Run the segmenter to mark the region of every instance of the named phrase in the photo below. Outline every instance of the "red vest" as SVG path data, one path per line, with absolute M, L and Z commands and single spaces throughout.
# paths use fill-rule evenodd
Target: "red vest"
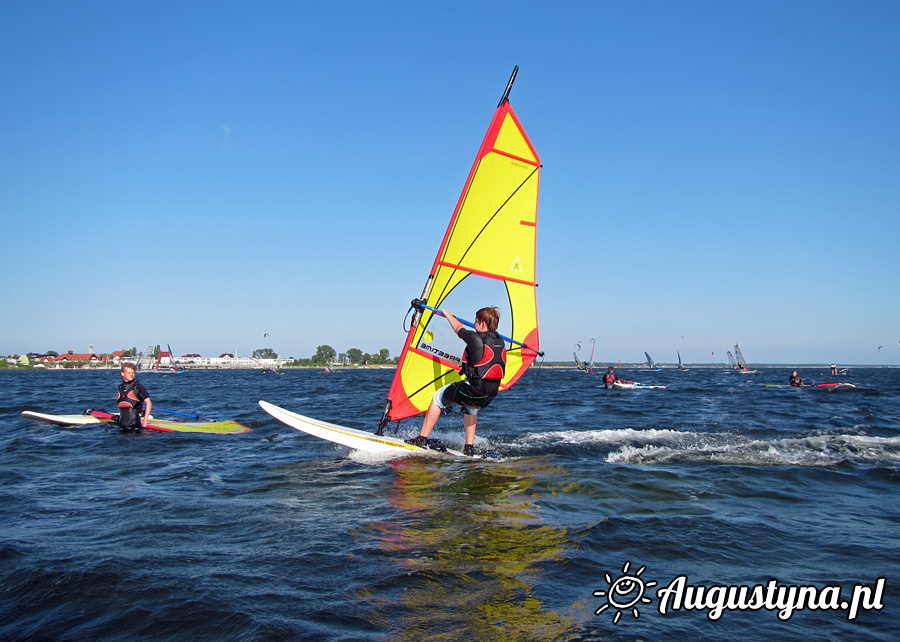
M 143 401 L 137 389 L 136 380 L 127 383 L 123 382 L 118 388 L 117 405 L 118 408 L 129 408 L 140 409 Z
M 469 379 L 501 380 L 505 374 L 506 352 L 505 342 L 495 332 L 477 333 L 483 344 L 483 355 L 479 362 L 473 364 L 469 362 L 468 349 L 464 350 L 463 357 L 462 373 Z

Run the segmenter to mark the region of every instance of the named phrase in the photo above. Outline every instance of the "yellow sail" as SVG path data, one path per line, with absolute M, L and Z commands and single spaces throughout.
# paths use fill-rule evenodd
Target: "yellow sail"
M 472 315 L 481 307 L 496 305 L 501 311 L 500 333 L 508 340 L 506 374 L 501 384 L 501 390 L 509 388 L 533 362 L 539 351 L 535 272 L 537 207 L 539 187 L 540 160 L 508 100 L 509 86 L 492 119 L 458 202 L 420 299 L 424 306 L 415 313 L 389 394 L 382 425 L 426 411 L 435 391 L 450 382 L 460 380 L 462 342 L 449 330 L 448 322 L 428 308 L 449 309 L 461 319 Z

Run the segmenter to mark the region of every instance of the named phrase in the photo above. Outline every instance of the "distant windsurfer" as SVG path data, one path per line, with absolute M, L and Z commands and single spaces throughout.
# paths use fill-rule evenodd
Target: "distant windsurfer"
M 123 381 L 118 387 L 117 404 L 119 411 L 117 422 L 120 428 L 129 430 L 138 429 L 146 425 L 151 413 L 152 403 L 148 391 L 135 377 L 136 369 L 135 365 L 131 363 L 124 363 L 121 367 L 121 374 Z M 140 413 L 143 405 L 143 414 Z
M 614 384 L 618 379 L 614 372 L 614 367 L 609 365 L 607 372 L 603 377 L 602 380 L 604 384 L 604 388 L 608 389 L 612 389 Z
M 445 449 L 439 440 L 432 440 L 428 438 L 442 412 L 450 409 L 454 404 L 463 407 L 465 437 L 464 454 L 471 456 L 475 454 L 474 445 L 478 412 L 489 404 L 498 393 L 500 384 L 505 372 L 506 357 L 505 342 L 496 332 L 499 322 L 499 310 L 495 307 L 487 307 L 476 311 L 474 331 L 466 328 L 449 310 L 440 310 L 454 331 L 466 344 L 462 359 L 461 373 L 466 376 L 464 380 L 451 383 L 439 389 L 434 395 L 425 416 L 419 435 L 406 441 L 420 447 L 440 450 Z
M 798 373 L 795 369 L 790 376 L 790 386 L 795 387 L 800 387 L 805 385 L 802 379 Z
M 832 363 L 831 366 L 831 375 L 835 375 L 839 374 L 838 369 L 836 363 Z

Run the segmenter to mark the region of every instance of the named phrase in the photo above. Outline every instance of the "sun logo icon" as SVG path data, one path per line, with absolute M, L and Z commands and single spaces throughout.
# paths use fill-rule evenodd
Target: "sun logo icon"
M 595 610 L 595 615 L 599 615 L 604 611 L 611 607 L 617 611 L 613 619 L 613 624 L 617 624 L 624 610 L 630 610 L 635 618 L 639 617 L 638 606 L 643 603 L 647 605 L 651 602 L 650 598 L 644 596 L 645 590 L 657 585 L 656 581 L 645 582 L 640 576 L 644 571 L 646 567 L 642 565 L 633 575 L 629 575 L 630 561 L 626 561 L 622 569 L 622 575 L 613 581 L 609 573 L 604 573 L 605 579 L 609 586 L 609 590 L 594 590 L 593 597 L 606 597 L 607 603 Z

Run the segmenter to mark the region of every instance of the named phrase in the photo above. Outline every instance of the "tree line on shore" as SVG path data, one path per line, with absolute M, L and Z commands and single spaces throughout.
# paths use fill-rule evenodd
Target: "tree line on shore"
M 315 354 L 308 358 L 285 358 L 282 365 L 317 366 L 344 365 L 396 365 L 399 361 L 399 357 L 390 358 L 389 349 L 383 348 L 373 355 L 358 348 L 350 348 L 343 352 L 339 353 L 331 346 L 326 344 L 318 346 Z M 136 347 L 124 350 L 120 357 L 120 361 L 137 361 L 139 357 L 154 359 L 159 357 L 162 348 L 158 345 L 152 349 L 139 353 Z M 279 355 L 271 348 L 260 348 L 253 351 L 251 358 L 255 360 L 267 359 L 279 360 Z M 51 350 L 41 356 L 59 356 L 58 352 Z M 5 360 L 0 360 L 0 367 L 8 366 L 15 367 L 13 363 L 7 364 Z M 99 358 L 109 357 L 109 354 L 97 354 Z
M 391 358 L 388 349 L 384 348 L 375 354 L 365 353 L 360 348 L 350 348 L 340 354 L 331 346 L 326 344 L 318 346 L 315 354 L 308 358 L 285 358 L 286 362 L 290 361 L 298 365 L 322 366 L 339 364 L 346 365 L 375 365 L 398 364 L 399 357 Z M 279 360 L 279 356 L 271 347 L 255 349 L 252 354 L 252 359 L 266 359 Z M 123 358 L 138 358 L 138 353 L 134 346 L 123 354 Z M 149 355 L 153 358 L 157 358 L 161 347 L 157 345 Z
M 319 345 L 314 355 L 308 359 L 294 359 L 295 364 L 302 365 L 322 366 L 338 364 L 343 365 L 377 365 L 398 364 L 399 358 L 391 358 L 388 349 L 381 349 L 377 354 L 364 353 L 360 348 L 351 348 L 339 354 L 330 345 Z M 279 358 L 269 348 L 270 352 L 268 358 Z M 255 351 L 253 358 L 266 358 L 256 356 L 259 351 Z

